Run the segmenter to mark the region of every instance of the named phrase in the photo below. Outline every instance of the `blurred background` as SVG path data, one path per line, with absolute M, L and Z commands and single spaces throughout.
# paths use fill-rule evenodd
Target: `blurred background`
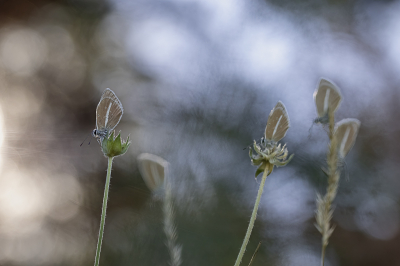
M 333 222 L 336 226 L 328 247 L 326 265 L 400 265 L 400 204 L 400 142 L 400 110 L 400 1 L 290 0 L 219 1 L 205 0 L 13 0 L 0 3 L 0 265 L 93 265 L 100 218 L 107 163 L 96 141 L 79 146 L 95 126 L 95 110 L 104 88 L 111 88 L 121 100 L 125 111 L 117 130 L 125 138 L 130 135 L 132 144 L 127 154 L 114 160 L 105 231 L 100 265 L 167 265 L 169 257 L 162 228 L 162 200 L 147 188 L 138 170 L 136 157 L 144 151 L 161 156 L 170 162 L 179 242 L 182 246 L 183 265 L 233 265 L 245 234 L 260 180 L 253 179 L 257 167 L 251 166 L 246 147 L 262 137 L 269 113 L 279 99 L 285 103 L 292 126 L 283 140 L 295 157 L 287 167 L 275 169 L 267 180 L 256 223 L 242 265 L 247 265 L 258 243 L 263 242 L 252 265 L 320 265 L 321 237 L 314 226 L 315 194 L 325 193 L 326 177 L 320 168 L 325 166 L 328 137 L 322 126 L 315 126 L 309 131 L 316 114 L 312 95 L 321 76 L 331 79 L 342 89 L 343 101 L 336 114 L 337 121 L 349 117 L 359 119 L 362 123 L 356 143 L 346 160 L 335 205 Z

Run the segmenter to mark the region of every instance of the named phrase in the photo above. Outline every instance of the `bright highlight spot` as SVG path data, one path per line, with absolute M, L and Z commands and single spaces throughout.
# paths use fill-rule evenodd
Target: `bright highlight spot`
M 29 75 L 33 73 L 41 66 L 45 59 L 47 54 L 47 48 L 46 43 L 41 36 L 34 31 L 27 29 L 15 29 L 8 32 L 3 33 L 0 39 L 0 60 L 5 67 L 16 74 L 23 75 Z
M 27 219 L 38 214 L 41 208 L 41 203 L 42 199 L 41 194 L 37 186 L 28 175 L 15 169 L 15 170 L 4 172 L 0 181 L 0 185 L 2 188 L 2 192 L 0 195 L 0 212 L 1 216 L 13 220 Z

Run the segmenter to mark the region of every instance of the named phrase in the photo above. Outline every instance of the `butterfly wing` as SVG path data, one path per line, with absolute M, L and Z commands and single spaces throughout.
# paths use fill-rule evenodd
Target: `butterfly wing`
M 162 158 L 152 154 L 147 153 L 143 153 L 138 156 L 138 164 L 140 172 L 146 184 L 152 191 L 164 184 L 164 179 L 166 174 L 168 163 Z
M 96 125 L 98 130 L 103 130 L 107 128 L 108 132 L 114 129 L 121 119 L 123 112 L 123 108 L 121 103 L 113 91 L 107 88 L 104 92 L 97 107 L 96 112 Z
M 286 109 L 284 105 L 280 100 L 270 112 L 268 120 L 265 131 L 265 136 L 266 140 L 276 142 L 280 140 L 285 136 L 290 124 L 289 118 Z
M 346 156 L 353 146 L 355 142 L 358 132 L 360 125 L 361 124 L 359 120 L 355 119 L 349 119 L 344 119 L 337 123 L 335 130 L 335 135 L 338 142 L 338 152 L 341 158 L 343 158 Z
M 337 86 L 332 82 L 326 79 L 321 78 L 318 86 L 314 93 L 314 99 L 316 106 L 318 117 L 324 117 L 328 112 L 329 109 L 335 112 L 339 105 L 342 99 L 341 94 Z

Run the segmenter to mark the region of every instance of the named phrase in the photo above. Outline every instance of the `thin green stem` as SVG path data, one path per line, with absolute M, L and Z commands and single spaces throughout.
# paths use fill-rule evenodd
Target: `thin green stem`
M 236 261 L 234 266 L 239 266 L 243 257 L 244 253 L 250 237 L 252 230 L 253 229 L 255 220 L 256 220 L 257 212 L 265 183 L 267 177 L 269 172 L 269 167 L 266 167 L 263 173 L 262 179 L 260 185 L 255 203 L 250 221 L 248 227 L 245 237 Z
M 321 261 L 321 266 L 324 266 L 324 262 L 325 256 L 326 245 L 324 245 L 322 246 Z
M 108 157 L 108 165 L 106 181 L 103 199 L 103 203 L 102 210 L 100 226 L 98 239 L 96 253 L 95 260 L 95 264 L 93 265 L 97 266 L 99 265 L 101 250 L 105 221 L 106 215 L 106 211 L 108 198 L 109 188 L 111 176 L 111 172 L 113 157 Z

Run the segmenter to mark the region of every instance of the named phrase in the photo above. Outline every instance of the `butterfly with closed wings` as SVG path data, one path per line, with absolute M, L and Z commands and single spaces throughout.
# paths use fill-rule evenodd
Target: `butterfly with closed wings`
M 284 105 L 280 100 L 276 105 L 271 111 L 269 115 L 266 127 L 264 136 L 261 140 L 261 143 L 264 148 L 268 146 L 274 145 L 286 135 L 286 133 L 290 126 L 290 121 L 286 109 Z
M 96 113 L 96 129 L 93 130 L 92 135 L 97 138 L 99 142 L 106 137 L 108 137 L 108 135 L 117 125 L 120 121 L 123 114 L 123 109 L 122 105 L 120 101 L 115 94 L 111 89 L 107 88 L 104 92 L 97 106 Z
M 314 123 L 329 124 L 329 112 L 335 112 L 339 106 L 341 102 L 342 98 L 339 88 L 331 81 L 322 77 L 319 82 L 318 86 L 314 93 L 313 97 L 316 105 L 317 113 L 318 117 L 314 121 Z

